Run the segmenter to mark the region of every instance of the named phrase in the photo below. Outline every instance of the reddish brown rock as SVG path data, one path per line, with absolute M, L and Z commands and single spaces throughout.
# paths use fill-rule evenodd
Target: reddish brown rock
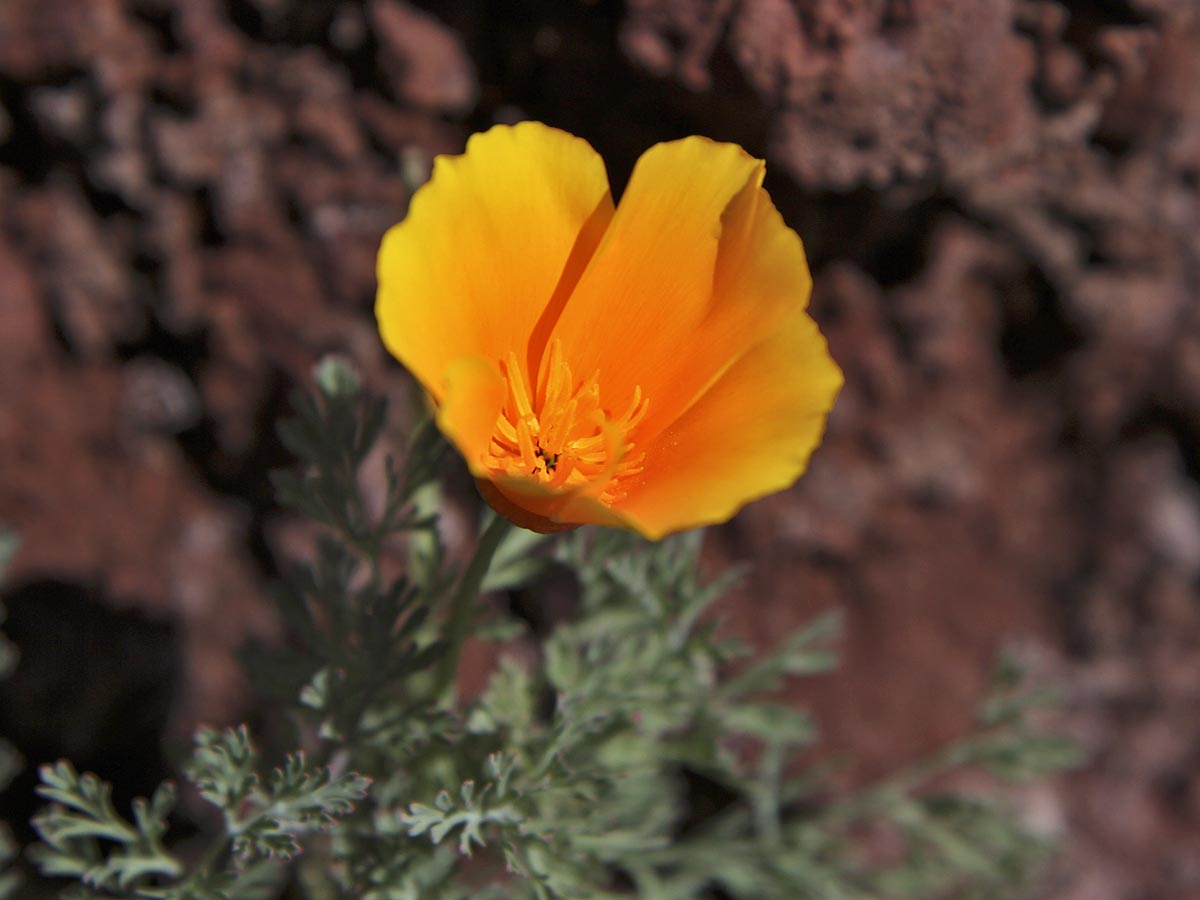
M 465 52 L 458 38 L 433 16 L 399 0 L 371 0 L 369 5 L 371 21 L 382 45 L 384 66 L 397 96 L 419 107 L 442 113 L 463 113 L 473 104 L 478 94 L 473 64 Z

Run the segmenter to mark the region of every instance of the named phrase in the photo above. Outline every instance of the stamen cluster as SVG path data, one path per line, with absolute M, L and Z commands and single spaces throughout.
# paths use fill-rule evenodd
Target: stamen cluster
M 623 496 L 620 482 L 640 472 L 645 453 L 636 452 L 630 437 L 647 412 L 648 401 L 637 386 L 624 412 L 615 416 L 601 403 L 600 372 L 577 382 L 563 354 L 560 340 L 552 341 L 539 375 L 536 393 L 530 393 L 517 355 L 511 351 L 501 365 L 507 384 L 505 403 L 497 420 L 485 464 L 494 474 L 532 477 L 542 484 L 567 490 L 585 485 L 603 486 L 597 495 L 606 502 L 613 502 Z

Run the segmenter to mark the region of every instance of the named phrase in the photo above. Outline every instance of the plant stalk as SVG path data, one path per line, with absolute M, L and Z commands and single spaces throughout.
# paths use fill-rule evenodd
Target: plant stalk
M 454 704 L 458 668 L 463 645 L 468 634 L 472 613 L 482 585 L 497 550 L 512 527 L 510 522 L 502 516 L 496 514 L 478 539 L 474 555 L 463 574 L 452 596 L 446 628 L 446 650 L 438 668 L 435 683 L 435 691 L 442 706 L 448 707 Z

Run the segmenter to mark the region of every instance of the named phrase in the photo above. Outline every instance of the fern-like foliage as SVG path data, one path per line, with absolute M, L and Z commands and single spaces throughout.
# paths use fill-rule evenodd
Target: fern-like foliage
M 251 674 L 274 708 L 301 725 L 317 763 L 296 752 L 268 775 L 246 728 L 200 732 L 185 772 L 201 797 L 221 811 L 223 824 L 208 855 L 184 861 L 163 834 L 174 793 L 167 786 L 135 805 L 131 822 L 115 813 L 105 785 L 63 763 L 43 769 L 43 795 L 54 804 L 36 820 L 44 844 L 34 856 L 44 873 L 74 878 L 95 895 L 181 900 L 265 900 L 282 896 L 328 900 L 567 900 L 696 900 L 719 895 L 746 900 L 877 900 L 881 898 L 1020 898 L 1048 847 L 1026 829 L 998 793 L 971 796 L 932 790 L 946 772 L 965 767 L 991 771 L 999 780 L 1043 777 L 1076 761 L 1073 745 L 1034 726 L 1036 710 L 1054 699 L 1027 686 L 1019 668 L 1005 660 L 975 732 L 926 762 L 845 796 L 829 792 L 819 769 L 797 773 L 790 763 L 818 739 L 817 725 L 807 713 L 774 699 L 789 679 L 816 676 L 834 666 L 839 619 L 827 615 L 757 658 L 718 631 L 710 607 L 738 577 L 736 570 L 706 581 L 699 573 L 700 533 L 651 544 L 618 532 L 578 532 L 554 542 L 516 531 L 497 544 L 485 536 L 478 557 L 463 568 L 449 564 L 436 527 L 438 441 L 429 429 L 417 430 L 405 464 L 387 464 L 387 496 L 366 502 L 356 478 L 385 422 L 382 404 L 363 396 L 351 372 L 329 363 L 280 434 L 298 459 L 296 470 L 275 477 L 281 501 L 325 527 L 312 560 L 289 569 L 276 594 L 291 634 L 288 649 L 247 654 Z M 574 614 L 539 641 L 522 622 L 464 592 L 468 588 L 512 590 L 551 568 L 570 574 L 577 586 Z M 478 696 L 460 703 L 446 689 L 443 661 L 457 646 L 446 620 L 465 610 L 473 635 L 516 642 Z M 895 851 L 879 860 L 863 837 L 884 832 Z M 404 578 L 384 577 L 387 554 L 405 556 Z
M 335 778 L 328 768 L 309 766 L 302 751 L 291 755 L 265 779 L 260 778 L 258 755 L 244 726 L 222 732 L 204 729 L 197 735 L 197 748 L 187 768 L 188 776 L 201 795 L 224 813 L 227 833 L 232 837 L 232 853 L 242 865 L 260 858 L 289 860 L 301 851 L 300 836 L 308 831 L 325 831 L 355 808 L 355 803 L 365 797 L 371 780 L 350 771 Z
M 251 887 L 274 888 L 279 880 L 280 866 L 258 866 L 254 864 L 289 861 L 300 851 L 305 834 L 330 829 L 366 795 L 370 781 L 350 771 L 335 777 L 328 768 L 308 765 L 302 753 L 294 754 L 265 778 L 259 774 L 259 756 L 244 727 L 220 732 L 202 729 L 187 769 L 188 777 L 201 796 L 223 812 L 226 830 L 215 845 L 217 861 L 228 855 L 227 865 L 203 865 L 191 871 L 163 845 L 166 821 L 175 804 L 175 790 L 168 782 L 160 786 L 149 800 L 134 800 L 132 821 L 124 819 L 113 806 L 110 787 L 92 774 L 79 775 L 66 760 L 41 769 L 39 795 L 52 802 L 32 822 L 43 842 L 30 850 L 31 857 L 45 875 L 74 878 L 89 888 L 107 895 L 186 900 L 259 896 Z
M 36 816 L 32 823 L 44 843 L 31 849 L 31 855 L 45 874 L 75 877 L 90 887 L 123 891 L 157 878 L 176 878 L 183 872 L 182 866 L 162 845 L 166 818 L 175 802 L 174 790 L 168 783 L 161 786 L 149 801 L 142 799 L 135 801 L 133 823 L 124 820 L 113 807 L 110 787 L 92 774 L 78 775 L 69 762 L 62 761 L 52 766 L 43 766 L 39 771 L 41 783 L 37 793 L 54 804 Z
M 1012 664 L 1003 666 L 977 732 L 925 764 L 848 798 L 827 797 L 818 777 L 787 778 L 785 763 L 816 739 L 816 726 L 804 712 L 767 699 L 787 678 L 821 673 L 831 667 L 839 619 L 828 615 L 728 677 L 729 665 L 745 658 L 745 649 L 720 638 L 703 612 L 728 584 L 727 577 L 706 585 L 697 580 L 699 539 L 693 534 L 650 548 L 621 534 L 576 535 L 559 544 L 557 556 L 579 576 L 581 614 L 548 638 L 540 666 L 502 665 L 465 717 L 469 733 L 495 747 L 459 792 L 444 782 L 432 799 L 407 804 L 408 835 L 438 843 L 453 839 L 463 854 L 485 843 L 501 848 L 508 870 L 523 877 L 505 886 L 505 897 L 588 897 L 703 898 L 716 889 L 737 898 L 946 898 L 968 888 L 978 897 L 1019 897 L 1021 878 L 1030 878 L 1046 849 L 999 800 L 926 794 L 925 788 L 946 772 L 960 767 L 985 767 L 1006 778 L 1034 778 L 1077 761 L 1072 744 L 1033 730 L 1029 714 L 1050 697 L 1025 690 Z M 688 822 L 684 773 L 692 773 L 719 787 L 725 807 L 698 822 Z M 865 828 L 891 829 L 907 850 L 887 867 L 868 863 L 856 835 Z M 540 708 L 547 696 L 555 698 L 552 713 Z

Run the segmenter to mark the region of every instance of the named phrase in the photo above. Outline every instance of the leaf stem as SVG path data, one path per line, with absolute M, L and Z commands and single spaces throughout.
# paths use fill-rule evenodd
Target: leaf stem
M 497 550 L 512 527 L 510 522 L 502 516 L 495 515 L 478 539 L 474 555 L 463 574 L 451 598 L 449 615 L 446 627 L 446 649 L 437 673 L 435 684 L 435 693 L 444 707 L 453 706 L 457 671 L 463 645 L 467 636 L 474 604 L 478 597 L 485 577 Z

